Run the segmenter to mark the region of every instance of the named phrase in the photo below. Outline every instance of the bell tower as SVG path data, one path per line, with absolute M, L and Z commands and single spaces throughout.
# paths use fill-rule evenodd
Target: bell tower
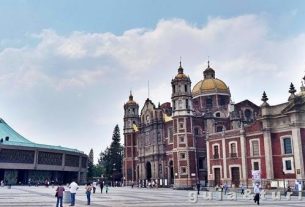
M 136 158 L 137 154 L 136 145 L 136 138 L 137 128 L 139 124 L 139 105 L 133 100 L 133 96 L 131 92 L 130 93 L 129 99 L 128 101 L 124 106 L 124 148 L 123 169 L 123 176 L 125 181 L 127 185 L 132 183 L 132 182 L 136 181 Z
M 174 178 L 174 188 L 181 189 L 190 188 L 196 184 L 197 172 L 197 166 L 196 149 L 192 126 L 193 126 L 193 109 L 191 87 L 191 81 L 189 77 L 184 74 L 182 66 L 180 60 L 180 65 L 178 69 L 178 73 L 175 77 L 171 82 L 172 88 L 172 97 L 171 95 L 173 110 L 173 142 L 174 140 L 173 149 L 173 156 Z

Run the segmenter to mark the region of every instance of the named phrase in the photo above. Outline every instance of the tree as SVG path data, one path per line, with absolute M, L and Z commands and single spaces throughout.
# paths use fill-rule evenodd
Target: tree
M 93 149 L 91 149 L 89 153 L 88 164 L 88 168 L 87 177 L 89 180 L 93 178 L 94 164 L 94 160 Z
M 93 165 L 94 163 L 94 156 L 93 149 L 91 149 L 89 153 L 89 163 L 90 161 Z
M 108 178 L 112 178 L 112 180 L 119 181 L 121 180 L 122 176 L 122 170 L 123 148 L 120 142 L 121 138 L 120 137 L 120 132 L 119 127 L 120 126 L 116 125 L 113 132 L 111 146 L 107 147 L 105 151 L 100 153 L 100 156 L 99 163 L 104 169 L 104 176 Z

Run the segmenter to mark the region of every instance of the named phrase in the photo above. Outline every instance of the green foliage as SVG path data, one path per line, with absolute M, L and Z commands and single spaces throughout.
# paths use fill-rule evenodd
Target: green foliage
M 89 154 L 88 165 L 87 177 L 90 181 L 93 177 L 94 163 L 94 162 L 93 158 L 94 160 L 93 153 L 93 149 L 91 149 Z
M 120 142 L 120 132 L 119 127 L 120 126 L 116 125 L 113 132 L 112 141 L 111 146 L 107 147 L 105 151 L 100 153 L 99 165 L 101 165 L 102 166 L 104 170 L 103 174 L 105 178 L 118 181 L 121 180 L 122 176 L 122 169 L 123 151 L 123 147 Z

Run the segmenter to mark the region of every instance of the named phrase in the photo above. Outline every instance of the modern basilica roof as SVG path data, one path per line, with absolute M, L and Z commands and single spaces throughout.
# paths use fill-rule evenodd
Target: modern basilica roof
M 0 118 L 0 145 L 6 145 L 19 146 L 30 147 L 48 149 L 59 150 L 73 152 L 80 153 L 84 153 L 76 149 L 73 149 L 60 146 L 47 145 L 43 144 L 39 144 L 32 142 L 21 135 L 9 126 L 4 120 Z

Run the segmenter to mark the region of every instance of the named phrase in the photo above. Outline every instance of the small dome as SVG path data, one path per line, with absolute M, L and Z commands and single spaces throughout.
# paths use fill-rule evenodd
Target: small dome
M 184 73 L 180 74 L 179 73 L 174 77 L 177 79 L 183 79 L 188 78 Z
M 127 101 L 126 105 L 138 104 L 133 100 L 133 96 L 131 92 L 130 93 L 130 94 L 128 102 Z
M 181 66 L 181 62 L 180 60 L 180 65 L 178 69 L 178 73 L 175 77 L 175 79 L 187 79 L 188 77 L 184 74 L 182 64 Z
M 194 97 L 204 93 L 204 94 L 214 92 L 218 92 L 230 94 L 229 88 L 228 87 L 223 81 L 216 78 L 212 78 L 210 79 L 205 79 L 198 82 L 193 88 L 192 93 Z

